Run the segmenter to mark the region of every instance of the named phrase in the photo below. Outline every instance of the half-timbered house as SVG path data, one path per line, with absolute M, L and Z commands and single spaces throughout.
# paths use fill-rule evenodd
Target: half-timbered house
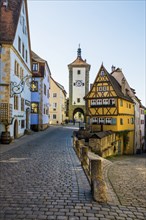
M 91 131 L 106 131 L 111 130 L 116 133 L 116 137 L 114 143 L 117 153 L 121 154 L 126 153 L 133 153 L 134 137 L 134 103 L 132 99 L 128 96 L 124 87 L 124 78 L 121 86 L 111 74 L 110 75 L 102 64 L 94 82 L 89 92 L 85 97 L 87 112 L 86 116 L 86 120 L 87 124 L 91 126 Z

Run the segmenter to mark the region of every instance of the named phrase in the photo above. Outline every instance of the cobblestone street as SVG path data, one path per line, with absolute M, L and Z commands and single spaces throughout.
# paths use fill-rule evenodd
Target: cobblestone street
M 71 138 L 73 129 L 69 127 L 54 127 L 52 126 L 43 132 L 39 132 L 22 138 L 13 143 L 9 146 L 1 146 L 0 171 L 0 219 L 3 220 L 30 220 L 47 219 L 70 220 L 104 220 L 108 219 L 123 220 L 129 220 L 146 219 L 146 200 L 145 196 L 146 188 L 146 158 L 141 156 L 129 157 L 111 159 L 113 163 L 109 166 L 108 177 L 116 193 L 121 205 L 109 204 L 100 204 L 93 201 L 89 184 L 82 169 L 79 161 L 72 147 L 72 140 Z

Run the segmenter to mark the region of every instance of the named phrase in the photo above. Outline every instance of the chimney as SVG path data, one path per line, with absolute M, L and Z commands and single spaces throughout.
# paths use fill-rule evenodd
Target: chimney
M 121 89 L 123 94 L 126 95 L 126 91 L 125 84 L 126 81 L 124 77 L 123 76 L 121 83 Z
M 112 72 L 116 70 L 115 69 L 116 67 L 112 65 L 111 70 Z

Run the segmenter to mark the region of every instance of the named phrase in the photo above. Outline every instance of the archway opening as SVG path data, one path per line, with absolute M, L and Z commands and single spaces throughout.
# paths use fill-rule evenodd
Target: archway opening
M 73 121 L 78 122 L 84 122 L 85 121 L 85 117 L 83 109 L 79 108 L 76 108 L 73 112 Z

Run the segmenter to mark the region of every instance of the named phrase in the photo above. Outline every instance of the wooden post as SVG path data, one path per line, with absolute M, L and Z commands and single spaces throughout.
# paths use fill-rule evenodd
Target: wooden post
M 102 177 L 102 163 L 101 159 L 93 159 L 95 160 L 91 160 L 91 189 L 94 200 L 100 202 L 106 202 L 107 200 L 106 191 L 106 187 Z
M 88 147 L 84 147 L 86 146 L 82 147 L 82 153 L 81 162 L 82 166 L 86 167 L 87 161 Z

